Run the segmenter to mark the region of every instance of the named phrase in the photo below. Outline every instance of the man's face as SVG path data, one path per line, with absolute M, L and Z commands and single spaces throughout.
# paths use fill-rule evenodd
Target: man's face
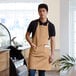
M 40 18 L 47 18 L 48 11 L 44 8 L 40 8 L 38 11 Z

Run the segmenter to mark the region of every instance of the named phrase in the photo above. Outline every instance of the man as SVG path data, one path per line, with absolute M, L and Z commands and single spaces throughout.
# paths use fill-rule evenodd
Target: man
M 55 43 L 55 28 L 53 24 L 48 20 L 47 16 L 48 12 L 48 8 L 47 4 L 40 4 L 38 7 L 38 11 L 40 18 L 31 22 L 29 25 L 28 30 L 27 28 L 26 38 L 29 43 L 31 46 L 29 55 L 28 64 L 28 72 L 29 70 L 28 76 L 35 76 L 36 69 L 38 71 L 39 75 L 40 76 L 45 76 L 45 71 L 47 70 L 51 70 L 51 68 L 50 64 L 53 60 L 54 55 Z M 51 50 L 48 48 L 48 38 L 50 41 Z M 32 40 L 30 39 L 30 35 L 32 32 Z

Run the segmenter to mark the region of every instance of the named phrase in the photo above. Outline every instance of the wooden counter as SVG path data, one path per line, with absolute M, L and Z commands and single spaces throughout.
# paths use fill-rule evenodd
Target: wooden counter
M 0 51 L 0 76 L 9 76 L 9 49 L 3 49 L 1 50 Z

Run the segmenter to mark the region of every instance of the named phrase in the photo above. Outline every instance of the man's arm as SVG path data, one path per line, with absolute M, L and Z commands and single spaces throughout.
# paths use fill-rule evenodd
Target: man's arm
M 35 48 L 36 46 L 36 45 L 32 43 L 30 36 L 30 33 L 28 31 L 26 34 L 26 39 L 30 45 L 30 46 Z
M 55 47 L 55 36 L 51 36 L 53 37 L 50 37 L 50 41 L 51 51 L 50 62 L 52 62 L 54 57 L 54 53 Z

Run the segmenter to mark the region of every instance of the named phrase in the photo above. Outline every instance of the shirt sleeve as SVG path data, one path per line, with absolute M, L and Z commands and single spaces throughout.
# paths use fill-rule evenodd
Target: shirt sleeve
M 31 21 L 27 29 L 27 32 L 31 33 L 33 28 L 33 26 L 31 25 L 33 25 Z
M 55 28 L 54 24 L 49 24 L 49 37 L 55 36 L 56 35 Z

